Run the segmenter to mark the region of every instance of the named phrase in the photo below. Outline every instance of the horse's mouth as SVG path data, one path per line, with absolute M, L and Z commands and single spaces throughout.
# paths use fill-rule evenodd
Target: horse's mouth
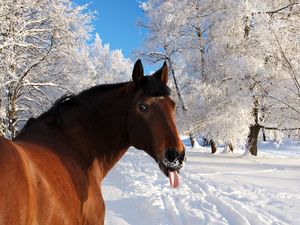
M 158 163 L 158 164 L 161 171 L 168 177 L 169 177 L 169 171 L 171 172 L 175 172 L 175 170 L 178 174 L 179 172 L 182 167 L 183 166 L 177 167 L 179 168 L 168 167 L 161 162 Z
M 179 172 L 183 165 L 171 166 L 167 164 L 164 162 L 158 162 L 159 167 L 161 171 L 165 174 L 165 176 L 169 178 L 170 183 L 171 187 L 176 188 L 179 186 Z

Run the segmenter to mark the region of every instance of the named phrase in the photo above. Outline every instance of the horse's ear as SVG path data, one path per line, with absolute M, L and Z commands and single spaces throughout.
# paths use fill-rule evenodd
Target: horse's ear
M 164 63 L 161 69 L 160 69 L 153 74 L 154 77 L 160 80 L 161 80 L 161 82 L 165 84 L 166 85 L 167 85 L 168 79 L 168 67 L 166 62 L 164 62 Z
M 144 78 L 144 71 L 143 66 L 140 59 L 138 59 L 135 64 L 133 70 L 132 77 L 133 81 L 136 85 L 140 85 L 142 82 Z

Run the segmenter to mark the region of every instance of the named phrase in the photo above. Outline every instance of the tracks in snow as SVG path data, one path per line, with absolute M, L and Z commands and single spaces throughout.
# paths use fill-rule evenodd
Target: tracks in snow
M 181 225 L 185 224 L 194 225 L 208 224 L 219 225 L 231 224 L 229 225 L 271 224 L 278 225 L 299 224 L 300 220 L 295 204 L 300 204 L 299 193 L 292 188 L 287 191 L 285 185 L 280 186 L 281 178 L 285 178 L 287 171 L 280 165 L 266 164 L 242 158 L 222 156 L 216 157 L 202 153 L 192 152 L 188 155 L 188 160 L 184 169 L 181 173 L 181 185 L 179 189 L 173 190 L 169 187 L 168 179 L 159 171 L 158 167 L 150 157 L 136 150 L 130 150 L 108 176 L 103 185 L 104 198 L 106 199 L 107 215 L 106 225 L 126 224 L 135 225 L 141 224 L 146 225 Z M 273 181 L 277 187 L 272 189 Z M 289 203 L 290 198 L 294 200 Z

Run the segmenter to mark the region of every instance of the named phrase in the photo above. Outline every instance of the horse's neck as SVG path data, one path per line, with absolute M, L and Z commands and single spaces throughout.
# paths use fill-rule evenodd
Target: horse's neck
M 97 107 L 88 107 L 81 110 L 82 114 L 80 119 L 75 122 L 72 130 L 68 129 L 67 133 L 69 136 L 70 140 L 73 140 L 73 147 L 91 163 L 91 170 L 94 170 L 95 174 L 100 173 L 100 179 L 103 179 L 108 172 L 126 152 L 129 146 L 127 131 L 128 92 L 127 94 L 124 87 L 104 93 L 101 97 L 96 99 L 95 106 Z M 76 124 L 79 122 L 80 125 Z
M 71 109 L 62 115 L 63 126 L 55 128 L 51 125 L 47 125 L 47 118 L 43 121 L 38 122 L 36 126 L 31 128 L 18 138 L 19 139 L 47 146 L 49 149 L 53 148 L 52 142 L 62 143 L 62 146 L 69 146 L 69 148 L 63 147 L 60 150 L 52 149 L 59 154 L 64 151 L 72 151 L 76 154 L 70 154 L 84 161 L 90 166 L 90 170 L 101 180 L 116 163 L 125 153 L 129 147 L 129 143 L 127 135 L 127 122 L 128 100 L 128 93 L 123 90 L 113 90 L 104 94 L 93 103 L 94 107 L 82 106 L 78 111 Z M 55 139 L 52 138 L 55 135 Z

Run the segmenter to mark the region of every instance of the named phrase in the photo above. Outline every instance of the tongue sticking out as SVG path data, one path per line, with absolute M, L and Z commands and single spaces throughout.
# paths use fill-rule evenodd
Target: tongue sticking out
M 179 175 L 177 171 L 168 171 L 168 173 L 170 184 L 172 188 L 177 188 L 179 185 Z

